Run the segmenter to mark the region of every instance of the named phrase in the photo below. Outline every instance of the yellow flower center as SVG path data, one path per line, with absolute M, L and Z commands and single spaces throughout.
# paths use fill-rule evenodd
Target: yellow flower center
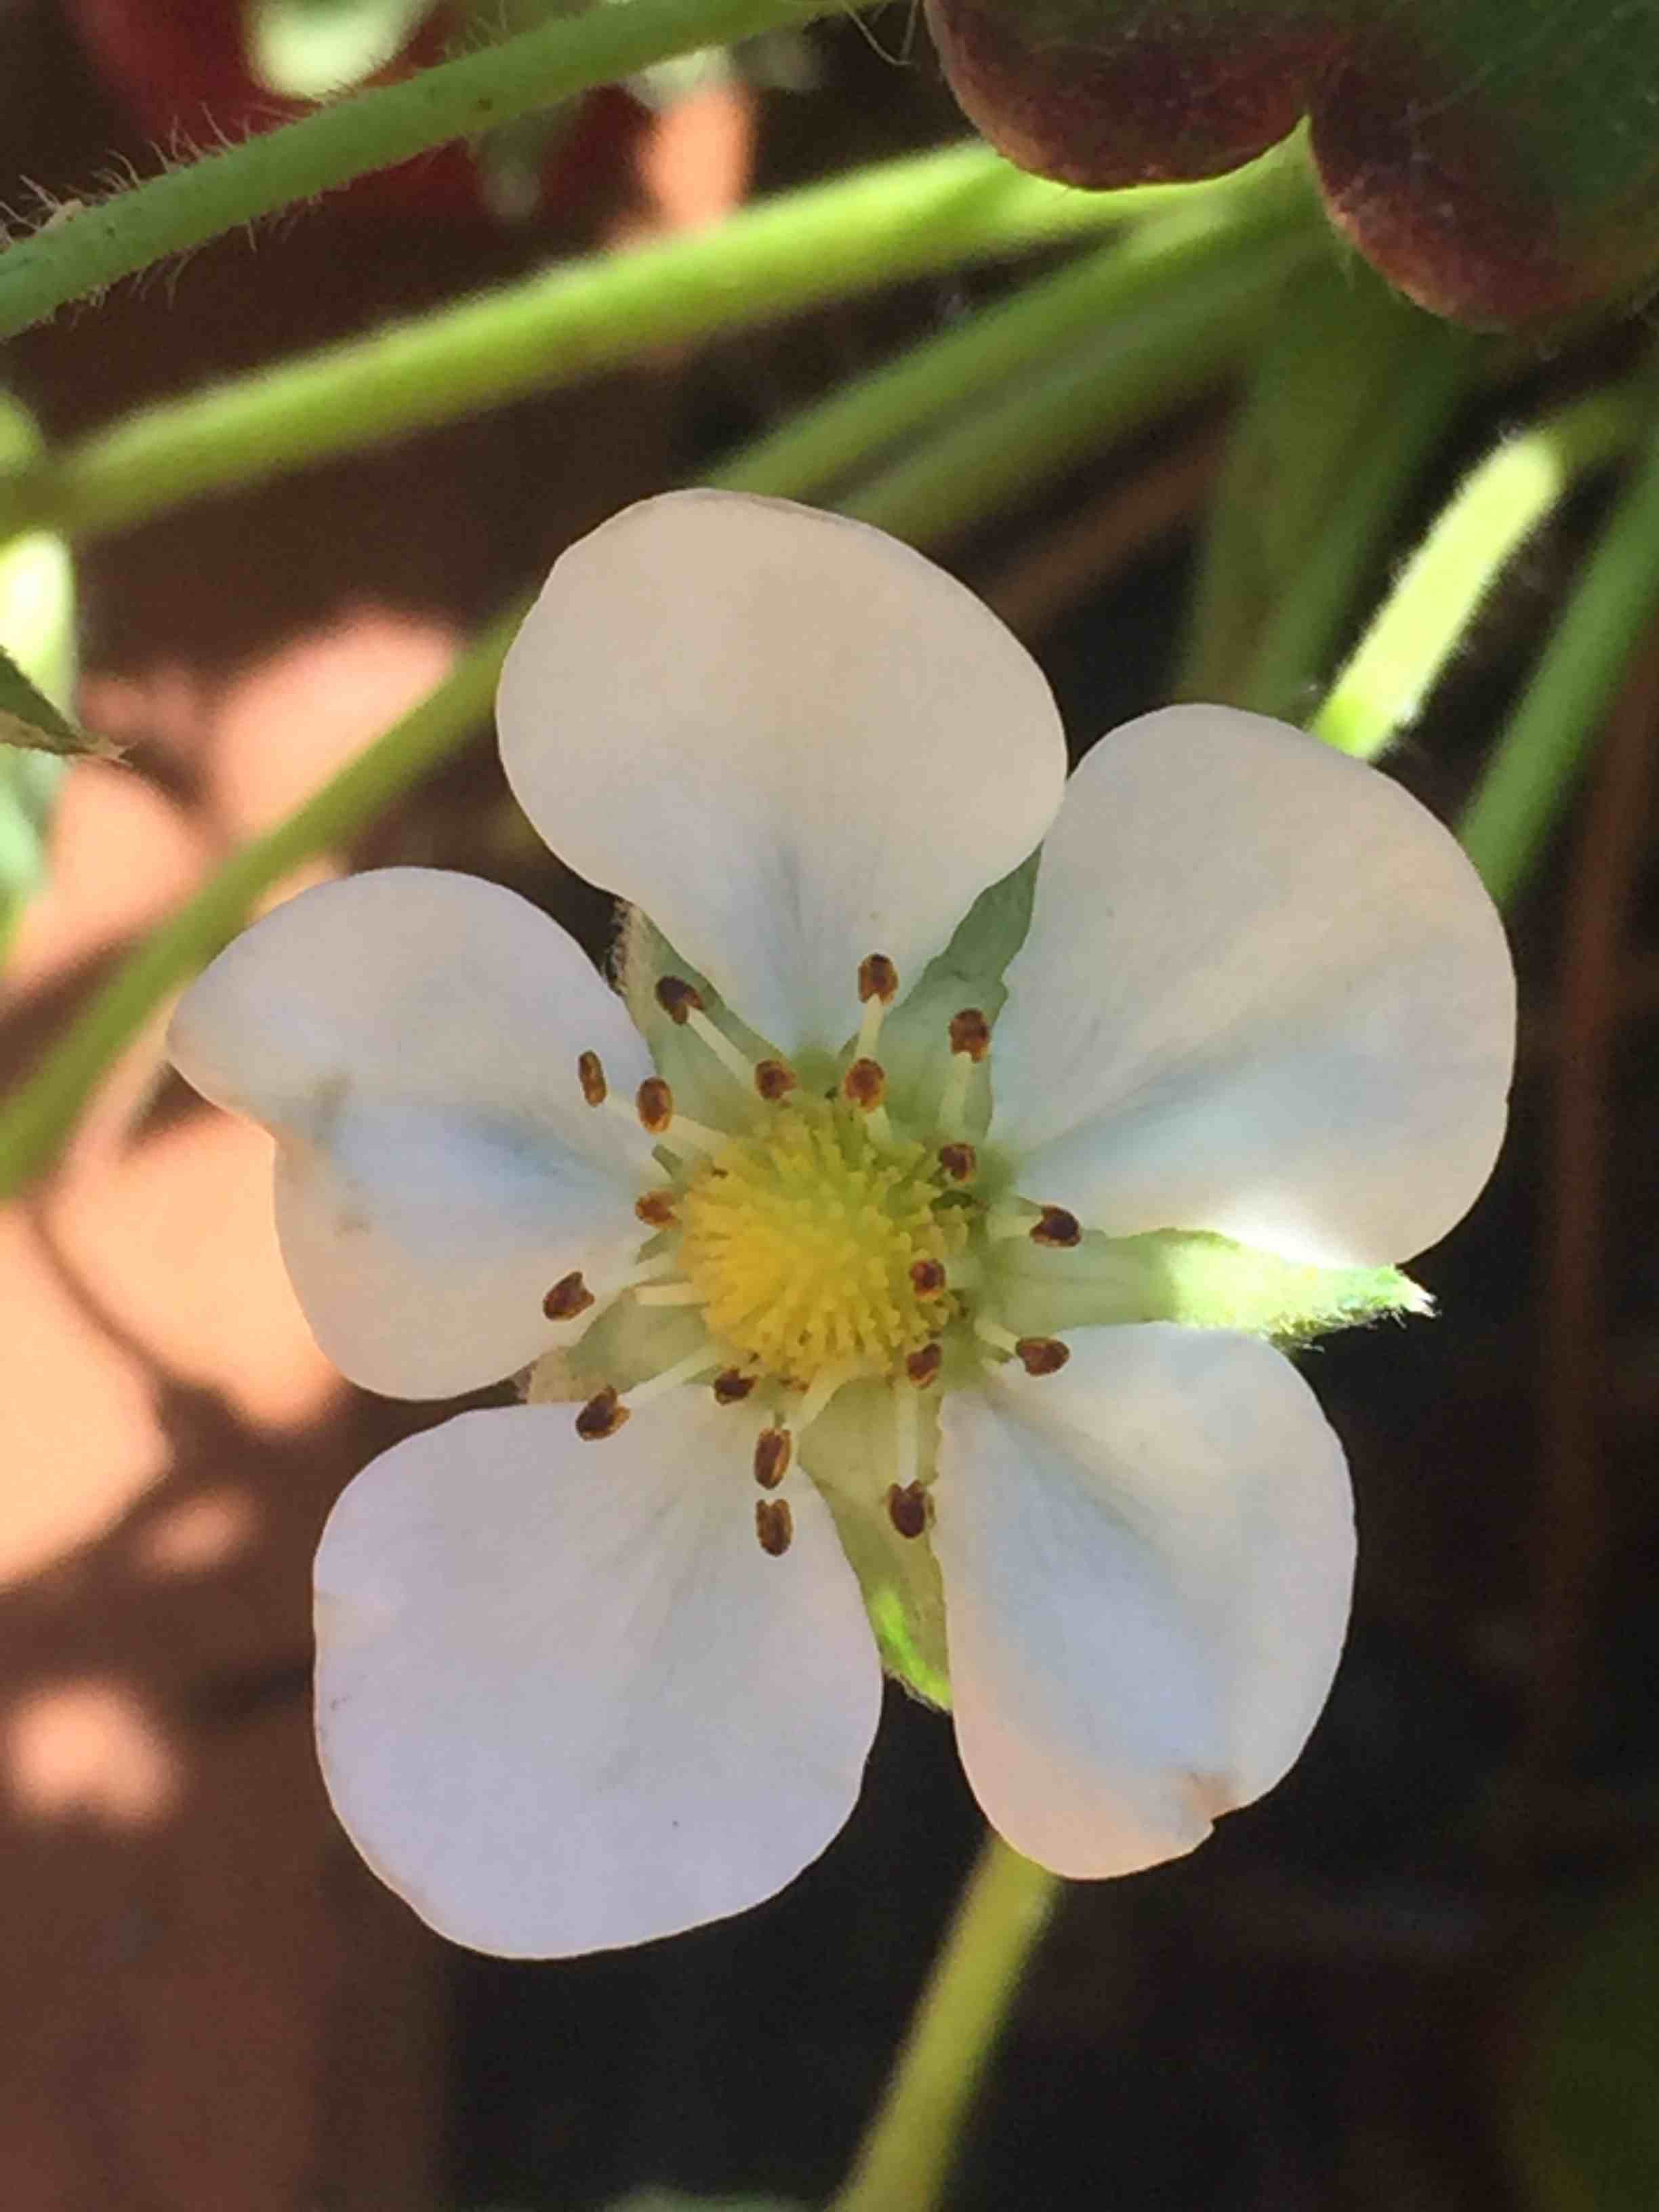
M 889 1373 L 939 1331 L 949 1314 L 944 1264 L 966 1237 L 956 1207 L 941 1207 L 935 1156 L 918 1143 L 876 1145 L 860 1113 L 842 1102 L 793 1097 L 779 1109 L 763 1133 L 735 1138 L 696 1172 L 679 1202 L 681 1263 L 704 1309 L 708 1331 L 760 1371 L 805 1388 L 826 1368 Z

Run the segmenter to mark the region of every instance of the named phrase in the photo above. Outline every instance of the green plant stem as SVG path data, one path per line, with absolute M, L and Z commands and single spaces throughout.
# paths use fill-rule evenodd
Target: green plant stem
M 1321 248 L 1314 233 L 1245 241 L 1223 233 L 1195 242 L 1182 257 L 1182 282 L 1164 288 L 1149 276 L 1137 312 L 1063 356 L 1051 367 L 969 408 L 912 453 L 837 500 L 839 511 L 897 534 L 931 543 L 945 539 L 1004 502 L 1026 495 L 1091 454 L 1111 436 L 1139 428 L 1218 386 L 1234 373 L 1270 309 L 1282 276 L 1301 255 Z
M 568 385 L 660 348 L 757 325 L 810 305 L 962 262 L 1062 241 L 1175 206 L 1194 224 L 1267 203 L 1271 195 L 1255 179 L 1192 188 L 1154 187 L 1105 196 L 1071 191 L 1020 173 L 975 143 L 891 161 L 757 204 L 710 229 L 587 259 L 483 295 L 447 309 L 143 410 L 0 483 L 0 532 L 46 526 L 82 539 L 133 524 L 193 497 L 280 476 L 345 453 L 362 450 L 529 392 Z
M 1389 597 L 1329 691 L 1311 726 L 1322 741 L 1360 758 L 1376 759 L 1400 730 L 1410 726 L 1504 569 L 1560 502 L 1593 470 L 1619 458 L 1637 439 L 1651 403 L 1635 391 L 1601 392 L 1570 404 L 1504 443 L 1468 475 L 1401 573 Z
M 1060 1888 L 1058 1880 L 1014 1852 L 995 1835 L 988 1833 L 915 2013 L 885 2094 L 843 2189 L 834 2199 L 830 2212 L 932 2212 L 941 2199 L 969 2105 L 1035 1947 L 1047 1925 Z
M 67 303 L 236 228 L 459 137 L 493 129 L 684 52 L 741 40 L 839 9 L 843 0 L 599 0 L 599 3 L 393 83 L 337 100 L 313 113 L 67 212 L 61 221 L 0 251 L 0 339 L 22 331 Z
M 965 325 L 926 339 L 721 463 L 714 480 L 728 489 L 744 490 L 771 483 L 781 471 L 800 491 L 835 484 L 913 432 L 1053 362 L 1096 335 L 1123 330 L 1158 302 L 1194 285 L 1206 287 L 1213 273 L 1260 239 L 1291 230 L 1304 210 L 1261 186 L 1232 193 L 1178 203 L 1176 212 L 1145 221 L 1121 239 L 975 315 Z
M 1659 617 L 1659 438 L 1650 434 L 1632 481 L 1621 496 L 1546 647 L 1542 660 L 1504 730 L 1460 826 L 1461 840 L 1499 905 L 1513 904 L 1571 791 L 1595 732 L 1611 703 L 1632 653 Z

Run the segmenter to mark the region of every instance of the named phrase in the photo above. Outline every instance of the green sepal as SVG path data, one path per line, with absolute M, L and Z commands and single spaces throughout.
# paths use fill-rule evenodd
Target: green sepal
M 801 1439 L 801 1462 L 831 1510 L 844 1553 L 856 1574 L 885 1671 L 921 1703 L 945 1710 L 951 1705 L 942 1581 L 927 1535 L 907 1539 L 896 1534 L 884 1505 L 892 1455 L 893 1421 L 890 1385 L 869 1381 L 843 1386 Z M 921 1478 L 931 1481 L 936 1462 L 938 1431 L 936 1393 L 924 1400 L 921 1428 Z
M 1018 1335 L 1055 1335 L 1085 1326 L 1164 1322 L 1243 1331 L 1290 1347 L 1343 1328 L 1433 1312 L 1432 1298 L 1395 1268 L 1328 1268 L 1291 1261 L 1207 1232 L 1157 1231 L 1131 1238 L 1111 1238 L 1092 1231 L 1072 1251 L 1037 1251 L 1017 1243 L 997 1252 L 988 1284 L 988 1303 Z
M 646 1042 L 659 1073 L 669 1083 L 678 1106 L 694 1119 L 721 1127 L 732 1126 L 735 1105 L 754 1105 L 754 1095 L 722 1066 L 696 1033 L 665 1013 L 654 996 L 659 981 L 666 975 L 690 984 L 702 998 L 703 1012 L 751 1060 L 779 1056 L 775 1048 L 733 1014 L 712 983 L 678 951 L 640 908 L 625 907 L 611 962 L 614 980 L 632 1019 Z
M 977 1008 L 994 1024 L 1008 995 L 1002 975 L 1029 933 L 1040 852 L 1035 852 L 1017 868 L 981 893 L 942 951 L 931 961 L 913 988 L 904 993 L 883 1026 L 878 1050 L 894 1108 L 911 1127 L 932 1127 L 949 1067 L 948 1030 L 951 1017 L 966 1008 Z M 970 1135 L 982 1137 L 990 1118 L 991 1097 L 986 1068 L 980 1069 L 969 1093 L 966 1117 Z
M 573 1343 L 545 1353 L 524 1376 L 524 1395 L 528 1403 L 583 1401 L 607 1386 L 624 1393 L 676 1364 L 697 1348 L 705 1335 L 701 1314 L 690 1309 L 642 1306 L 634 1297 L 613 1299 Z
M 74 570 L 70 554 L 62 539 L 38 532 L 20 537 L 0 550 L 0 739 L 19 735 L 7 722 L 22 706 L 23 743 L 0 742 L 0 953 L 22 908 L 44 876 L 47 834 L 54 802 L 67 763 L 61 754 L 84 747 L 51 741 L 51 725 L 77 736 L 60 709 L 72 695 L 76 672 Z M 0 395 L 0 469 L 25 465 L 40 452 L 39 434 L 27 413 Z M 48 718 L 46 744 L 40 743 L 42 710 Z

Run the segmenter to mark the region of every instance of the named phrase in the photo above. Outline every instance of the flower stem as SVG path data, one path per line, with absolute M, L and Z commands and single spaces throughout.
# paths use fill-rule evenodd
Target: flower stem
M 726 489 L 746 491 L 787 476 L 797 496 L 839 482 L 921 428 L 1053 363 L 1103 332 L 1133 332 L 1137 321 L 1192 288 L 1203 303 L 1185 312 L 1202 318 L 1213 309 L 1212 279 L 1265 240 L 1292 230 L 1299 216 L 1312 245 L 1311 210 L 1294 207 L 1259 169 L 1249 183 L 1235 178 L 1174 203 L 1175 212 L 1148 219 L 1122 237 L 975 315 L 965 325 L 926 339 L 746 447 L 720 465 L 712 481 Z M 1118 341 L 1115 358 L 1127 368 L 1138 356 L 1132 337 Z M 1256 283 L 1266 283 L 1259 252 L 1251 264 Z M 1097 398 L 1108 380 L 1104 370 L 1095 386 Z
M 297 121 L 216 151 L 139 185 L 76 207 L 46 228 L 0 251 L 0 339 L 22 331 L 67 303 L 298 200 L 309 198 L 456 137 L 495 128 L 690 50 L 729 43 L 836 10 L 844 0 L 603 0 L 576 15 L 564 15 L 400 82 L 338 99 Z
M 1410 725 L 1504 568 L 1565 497 L 1592 471 L 1617 459 L 1638 437 L 1650 403 L 1635 391 L 1596 392 L 1553 413 L 1501 446 L 1468 476 L 1401 572 L 1391 592 L 1325 699 L 1310 727 L 1327 743 L 1361 758 L 1377 758 L 1398 731 Z
M 1050 1917 L 1061 1886 L 1057 1878 L 1025 1860 L 991 1832 L 966 1886 L 946 1941 L 934 1964 L 884 2096 L 857 2155 L 848 2181 L 833 2200 L 830 2212 L 931 2212 L 940 2202 L 967 2110 L 1004 2023 L 1028 1961 Z
M 659 348 L 750 326 L 809 306 L 968 260 L 1093 234 L 1128 218 L 1175 205 L 1192 224 L 1255 206 L 1266 195 L 1236 180 L 1198 188 L 1155 187 L 1101 196 L 1076 192 L 1025 176 L 975 143 L 893 161 L 758 203 L 711 229 L 591 258 L 482 295 L 446 310 L 143 409 L 0 482 L 0 532 L 47 526 L 84 540 L 207 494 L 287 474 L 343 453 L 361 451 L 530 392 L 567 386 Z
M 1619 686 L 1631 656 L 1659 614 L 1659 436 L 1650 434 L 1644 454 L 1549 641 L 1544 657 L 1498 743 L 1459 829 L 1462 841 L 1498 904 L 1511 906 L 1571 789 L 1589 744 Z
M 1338 631 L 1383 535 L 1466 389 L 1473 346 L 1468 337 L 1407 306 L 1370 274 L 1341 269 L 1326 257 L 1288 288 L 1282 312 L 1257 358 L 1235 428 L 1203 552 L 1176 696 L 1224 699 L 1269 714 L 1295 714 L 1328 665 Z
M 1101 449 L 1106 440 L 1158 418 L 1224 381 L 1236 368 L 1269 312 L 1283 276 L 1300 257 L 1320 247 L 1312 228 L 1248 240 L 1223 230 L 1191 241 L 1180 256 L 1181 282 L 1164 282 L 1147 267 L 1134 314 L 1062 353 L 1053 365 L 958 414 L 936 435 L 836 501 L 839 511 L 902 536 L 937 543 Z

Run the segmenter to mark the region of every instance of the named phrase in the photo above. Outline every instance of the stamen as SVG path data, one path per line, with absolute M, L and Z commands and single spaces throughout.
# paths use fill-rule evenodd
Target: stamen
M 594 1306 L 595 1298 L 586 1285 L 582 1273 L 577 1269 L 562 1278 L 546 1292 L 543 1301 L 543 1311 L 549 1322 L 562 1322 L 574 1318 Z
M 837 1391 L 863 1371 L 855 1363 L 842 1363 L 822 1369 L 804 1395 L 794 1414 L 794 1426 L 798 1432 L 804 1432 L 823 1411 Z
M 1042 1206 L 1038 1220 L 1029 1231 L 1031 1241 L 1043 1247 L 1053 1249 L 1073 1249 L 1082 1242 L 1083 1231 L 1077 1217 L 1068 1210 L 1058 1206 L 1046 1204 Z
M 706 1292 L 690 1281 L 671 1281 L 648 1285 L 636 1289 L 634 1293 L 636 1305 L 670 1308 L 702 1306 L 707 1303 Z
M 938 1379 L 943 1363 L 943 1351 L 940 1344 L 935 1340 L 909 1355 L 905 1363 L 905 1370 L 910 1382 L 919 1389 L 927 1389 Z
M 890 1393 L 894 1409 L 895 1450 L 894 1466 L 895 1486 L 905 1491 L 915 1486 L 920 1467 L 920 1396 L 913 1389 L 895 1387 Z
M 659 1137 L 666 1133 L 675 1115 L 672 1087 L 661 1077 L 650 1077 L 641 1082 L 636 1093 L 635 1106 L 638 1120 L 648 1133 Z
M 781 1483 L 789 1466 L 793 1452 L 793 1437 L 788 1428 L 769 1427 L 761 1431 L 756 1442 L 753 1460 L 754 1480 L 764 1489 L 773 1490 Z
M 973 1324 L 974 1331 L 985 1343 L 1012 1356 L 1018 1355 L 1018 1340 L 1012 1331 L 983 1315 L 975 1315 Z
M 949 1178 L 959 1183 L 973 1181 L 977 1170 L 977 1157 L 975 1148 L 968 1142 L 951 1142 L 940 1147 L 937 1155 L 940 1166 Z
M 585 1049 L 579 1054 L 577 1065 L 578 1078 L 585 1101 L 591 1107 L 599 1107 L 605 1103 L 608 1087 L 602 1062 L 598 1053 Z
M 653 1228 L 662 1228 L 672 1224 L 676 1219 L 676 1194 L 672 1188 L 659 1188 L 643 1193 L 635 1202 L 635 1217 L 643 1224 Z
M 977 1008 L 962 1009 L 951 1018 L 948 1027 L 951 1054 L 967 1058 L 972 1064 L 977 1064 L 986 1057 L 991 1048 L 991 1029 L 983 1012 Z
M 656 983 L 654 995 L 659 1006 L 677 1025 L 684 1026 L 690 1012 L 702 1010 L 703 1003 L 700 994 L 690 982 L 677 976 L 665 975 Z
M 626 1395 L 626 1410 L 635 1410 L 681 1384 L 698 1378 L 715 1365 L 719 1356 L 706 1344 L 665 1370 L 629 1389 Z
M 860 1058 L 854 1060 L 843 1076 L 842 1088 L 846 1100 L 863 1115 L 873 1138 L 883 1146 L 890 1142 L 890 1125 L 884 1105 L 887 1079 L 884 1069 L 874 1059 Z
M 751 1394 L 756 1386 L 757 1378 L 751 1375 L 746 1375 L 735 1368 L 727 1368 L 715 1376 L 713 1383 L 713 1393 L 717 1403 L 724 1407 L 741 1402 Z
M 1056 1338 L 1024 1337 L 1015 1341 L 1014 1351 L 1028 1374 L 1035 1377 L 1045 1376 L 1059 1371 L 1067 1362 L 1071 1355 L 1070 1347 Z
M 859 1058 L 853 1062 L 843 1077 L 842 1089 L 848 1102 L 862 1113 L 868 1114 L 883 1105 L 886 1090 L 886 1073 L 878 1061 L 869 1058 Z
M 948 1030 L 951 1059 L 939 1109 L 939 1121 L 948 1129 L 960 1128 L 974 1069 L 985 1059 L 990 1048 L 991 1034 L 989 1025 L 981 1010 L 968 1007 L 951 1017 Z
M 661 1281 L 674 1275 L 679 1263 L 676 1254 L 665 1253 L 639 1261 L 623 1279 L 618 1286 L 619 1291 L 634 1290 L 643 1285 Z
M 907 1540 L 918 1538 L 925 1534 L 932 1516 L 933 1509 L 932 1499 L 919 1481 L 902 1488 L 897 1484 L 890 1485 L 885 1500 L 890 1519 L 897 1534 Z
M 1042 1216 L 1036 1209 L 1027 1206 L 1024 1201 L 1017 1201 L 1014 1208 L 993 1212 L 987 1217 L 984 1226 L 988 1240 L 994 1243 L 1028 1237 L 1040 1221 Z
M 649 1077 L 641 1083 L 635 1095 L 635 1110 L 639 1122 L 647 1133 L 659 1139 L 670 1151 L 715 1152 L 730 1140 L 720 1133 L 676 1111 L 671 1085 L 661 1077 Z
M 886 1010 L 897 994 L 898 974 L 892 962 L 884 954 L 872 953 L 861 961 L 858 974 L 858 994 L 864 1008 L 855 1051 L 859 1059 L 873 1055 Z
M 781 1557 L 788 1550 L 793 1536 L 793 1515 L 789 1503 L 786 1498 L 762 1498 L 756 1503 L 756 1524 L 757 1538 L 762 1550 L 770 1557 Z
M 752 1072 L 754 1086 L 762 1099 L 769 1103 L 776 1103 L 798 1086 L 798 1079 L 793 1071 L 782 1061 L 774 1059 L 767 1059 L 757 1063 Z
M 616 1433 L 629 1417 L 629 1408 L 620 1402 L 618 1394 L 613 1387 L 606 1386 L 586 1402 L 577 1414 L 574 1425 L 578 1437 L 586 1441 L 601 1440 Z
M 748 1056 L 699 1007 L 691 1010 L 688 1016 L 689 1025 L 738 1084 L 746 1089 L 753 1080 L 754 1067 Z
M 934 1258 L 923 1258 L 914 1262 L 908 1271 L 910 1282 L 918 1297 L 930 1299 L 943 1296 L 947 1287 L 946 1271 L 943 1262 Z

